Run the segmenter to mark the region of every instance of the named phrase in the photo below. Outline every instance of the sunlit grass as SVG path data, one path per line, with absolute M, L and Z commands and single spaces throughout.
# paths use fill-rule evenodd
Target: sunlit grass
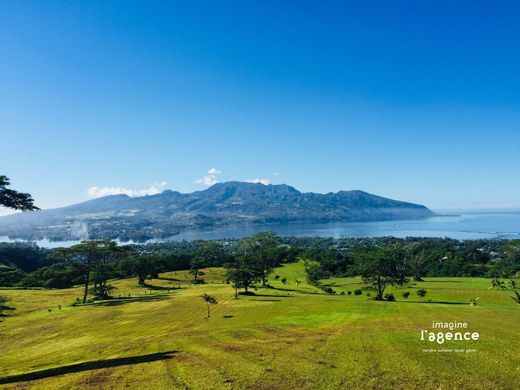
M 225 283 L 224 269 L 203 269 L 207 285 L 190 285 L 191 275 L 184 271 L 161 274 L 161 278 L 147 281 L 152 288 L 139 287 L 135 278 L 115 281 L 114 300 L 74 306 L 75 298 L 81 296 L 81 287 L 64 290 L 2 290 L 13 309 L 0 325 L 0 377 L 58 368 L 64 370 L 47 377 L 18 384 L 31 388 L 196 388 L 436 388 L 509 388 L 520 382 L 519 335 L 520 306 L 510 299 L 511 291 L 488 290 L 490 280 L 474 278 L 429 278 L 425 281 L 390 290 L 396 297 L 398 302 L 376 302 L 366 296 L 367 290 L 360 296 L 341 295 L 342 291 L 352 291 L 363 286 L 360 278 L 336 278 L 322 281 L 332 286 L 336 293 L 332 295 L 306 283 L 302 265 L 294 263 L 278 268 L 269 279 L 272 288 L 258 289 L 255 296 L 242 296 L 235 301 L 232 288 Z M 418 339 L 420 330 L 431 327 L 431 321 L 464 321 L 481 334 L 481 340 L 461 346 L 476 348 L 478 352 L 470 354 L 426 354 L 422 349 L 436 346 Z M 201 297 L 206 292 L 218 299 L 208 320 L 206 306 Z M 147 361 L 154 353 L 175 351 L 167 359 Z M 426 298 L 417 297 L 416 290 L 422 287 L 427 290 Z M 110 365 L 128 357 L 135 364 Z M 478 306 L 469 306 L 469 298 L 480 297 Z M 85 362 L 89 368 L 84 370 L 71 365 Z M 401 296 L 403 290 L 412 292 L 406 301 Z M 114 359 L 97 368 L 100 360 Z M 283 276 L 288 280 L 284 285 L 280 280 Z

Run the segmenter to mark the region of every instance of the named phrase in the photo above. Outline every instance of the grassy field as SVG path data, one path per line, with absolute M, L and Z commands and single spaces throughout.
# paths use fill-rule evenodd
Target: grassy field
M 305 280 L 302 264 L 290 264 L 276 270 L 271 278 L 272 288 L 258 289 L 255 296 L 242 296 L 235 301 L 232 288 L 223 282 L 223 269 L 204 269 L 206 285 L 190 286 L 187 272 L 166 273 L 149 282 L 155 289 L 138 288 L 136 279 L 114 280 L 116 300 L 73 306 L 75 299 L 81 296 L 81 288 L 61 290 L 1 290 L 0 294 L 8 297 L 12 308 L 0 324 L 0 375 L 3 388 L 80 388 L 219 389 L 372 388 L 463 389 L 520 388 L 520 306 L 510 299 L 512 292 L 489 290 L 490 279 L 468 278 L 433 278 L 393 291 L 398 302 L 376 302 L 366 296 L 366 291 L 360 296 L 339 294 L 363 287 L 359 278 L 337 278 L 324 281 L 338 293 L 331 296 L 305 283 L 298 286 L 294 281 L 298 278 Z M 480 333 L 480 341 L 448 342 L 442 345 L 419 340 L 421 329 L 430 329 L 432 321 L 466 321 L 469 329 Z M 206 319 L 206 306 L 200 296 L 204 293 L 215 295 L 218 300 L 210 319 Z M 470 353 L 430 353 L 422 350 L 442 348 L 476 349 Z M 426 298 L 419 298 L 415 292 L 422 287 L 427 290 Z M 468 299 L 479 297 L 479 306 L 470 306 Z M 288 278 L 286 285 L 274 279 L 274 275 Z M 412 294 L 406 301 L 400 297 L 404 290 Z

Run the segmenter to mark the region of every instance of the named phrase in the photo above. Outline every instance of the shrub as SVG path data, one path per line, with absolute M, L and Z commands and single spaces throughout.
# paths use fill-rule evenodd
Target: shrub
M 357 289 L 354 291 L 354 295 L 358 296 L 361 295 L 362 295 L 362 291 L 361 289 Z
M 279 280 L 280 278 L 280 276 L 279 275 L 275 275 L 274 278 L 275 280 Z
M 423 297 L 425 297 L 427 293 L 427 289 L 426 291 L 424 288 L 420 288 L 422 289 L 417 290 L 417 295 L 422 298 Z
M 287 282 L 287 278 L 283 277 L 282 279 L 281 277 L 281 282 L 284 284 L 288 283 Z
M 334 294 L 336 293 L 334 289 L 333 289 L 329 286 L 320 286 L 320 287 L 325 293 L 330 294 Z
M 410 292 L 408 291 L 406 291 L 402 293 L 402 297 L 405 299 L 406 299 L 410 296 Z
M 394 301 L 396 300 L 393 294 L 392 293 L 388 293 L 384 295 L 384 299 L 388 301 Z
M 349 296 L 352 295 L 352 291 L 348 290 L 350 291 L 347 291 L 347 293 Z
M 341 295 L 345 295 L 345 292 L 343 291 L 339 294 Z

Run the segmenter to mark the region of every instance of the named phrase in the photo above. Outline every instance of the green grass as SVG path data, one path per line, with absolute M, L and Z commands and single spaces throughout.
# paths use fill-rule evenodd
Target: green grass
M 363 286 L 359 278 L 337 278 L 325 280 L 338 294 L 328 295 L 304 282 L 298 287 L 293 280 L 305 277 L 302 264 L 289 264 L 276 270 L 269 281 L 274 288 L 257 289 L 257 296 L 242 296 L 235 301 L 232 288 L 224 283 L 223 269 L 203 269 L 208 284 L 191 286 L 188 272 L 167 273 L 147 283 L 157 287 L 153 290 L 137 286 L 137 279 L 115 280 L 114 300 L 77 306 L 71 306 L 81 294 L 81 287 L 63 290 L 1 290 L 13 308 L 0 324 L 0 377 L 29 374 L 1 386 L 8 388 L 143 388 L 158 389 L 167 388 L 216 389 L 371 388 L 466 389 L 517 388 L 520 383 L 520 306 L 510 299 L 512 292 L 489 290 L 490 279 L 468 278 L 429 278 L 422 282 L 389 291 L 394 293 L 398 302 L 376 302 L 366 296 L 340 295 L 341 291 L 352 291 Z M 427 353 L 422 350 L 438 346 L 419 339 L 420 330 L 430 328 L 432 321 L 467 321 L 470 329 L 481 334 L 480 341 L 444 343 L 445 348 L 476 348 L 476 353 Z M 206 306 L 200 296 L 204 293 L 215 295 L 220 303 L 212 307 L 212 317 L 206 320 Z M 428 292 L 425 298 L 419 298 L 415 292 L 423 286 Z M 479 297 L 479 306 L 469 306 L 469 299 Z M 288 278 L 286 285 L 274 279 L 274 275 Z M 405 301 L 401 296 L 402 291 L 411 291 L 410 298 Z

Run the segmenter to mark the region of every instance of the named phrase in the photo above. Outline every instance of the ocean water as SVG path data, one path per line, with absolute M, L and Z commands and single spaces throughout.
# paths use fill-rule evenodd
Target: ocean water
M 282 236 L 294 236 L 298 237 L 313 236 L 341 238 L 346 237 L 373 237 L 392 236 L 401 238 L 408 237 L 446 237 L 463 240 L 468 239 L 511 239 L 520 238 L 520 212 L 512 213 L 467 213 L 445 216 L 437 216 L 425 219 L 396 221 L 347 223 L 301 224 L 291 224 L 213 229 L 213 230 L 184 232 L 168 239 L 181 240 L 232 238 L 238 238 L 251 235 L 266 230 L 274 231 Z
M 461 240 L 472 239 L 520 239 L 520 212 L 511 212 L 509 213 L 462 213 L 457 215 L 439 216 L 418 220 L 389 221 L 379 222 L 306 224 L 255 225 L 239 227 L 206 230 L 188 231 L 168 238 L 151 240 L 148 242 L 160 242 L 201 239 L 205 240 L 239 238 L 252 235 L 262 231 L 273 231 L 282 236 L 294 236 L 298 237 L 313 236 L 341 238 L 348 237 L 373 237 L 392 236 L 401 238 L 408 237 L 447 237 Z M 79 241 L 53 242 L 45 239 L 36 241 L 37 245 L 45 247 L 71 246 Z M 13 242 L 6 237 L 0 237 L 0 242 Z

